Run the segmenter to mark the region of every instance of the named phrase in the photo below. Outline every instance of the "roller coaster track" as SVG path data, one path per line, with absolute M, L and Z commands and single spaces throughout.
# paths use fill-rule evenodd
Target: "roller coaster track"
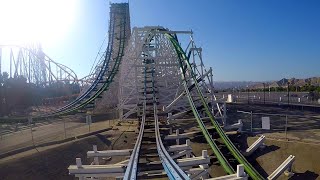
M 190 179 L 181 169 L 175 162 L 171 157 L 164 146 L 162 142 L 159 127 L 159 122 L 157 112 L 156 88 L 154 83 L 155 69 L 146 66 L 144 69 L 144 87 L 143 96 L 144 94 L 143 103 L 143 111 L 140 129 L 138 137 L 127 167 L 124 177 L 124 179 L 136 179 L 137 177 L 140 152 L 141 145 L 143 140 L 145 140 L 144 135 L 144 129 L 147 117 L 149 119 L 148 121 L 152 123 L 153 128 L 151 129 L 155 136 L 156 142 L 156 148 L 163 167 L 169 179 L 173 180 L 175 179 L 179 180 L 186 179 Z M 143 64 L 151 64 L 155 62 L 149 59 L 145 59 Z M 147 110 L 147 104 L 152 104 L 153 107 L 153 111 Z M 146 96 L 151 94 L 152 98 Z
M 103 92 L 107 90 L 119 70 L 119 67 L 121 63 L 122 58 L 124 54 L 125 42 L 126 39 L 125 34 L 125 29 L 126 21 L 124 18 L 120 20 L 119 29 L 120 27 L 120 37 L 114 37 L 115 32 L 115 26 L 114 21 L 116 19 L 110 20 L 109 29 L 109 40 L 102 67 L 99 72 L 94 81 L 88 89 L 76 99 L 70 103 L 48 114 L 45 114 L 32 117 L 33 120 L 38 120 L 57 116 L 70 114 L 75 112 L 80 109 L 85 107 L 90 104 L 93 104 L 95 99 L 99 98 Z M 116 57 L 114 60 L 114 63 L 111 70 L 109 70 L 112 59 L 112 54 L 114 39 L 119 40 L 119 45 Z M 18 117 L 2 118 L 1 116 L 0 121 L 3 122 L 7 122 L 20 121 L 18 122 L 27 121 L 27 117 Z M 111 15 L 114 19 L 116 17 Z M 98 86 L 101 85 L 101 87 Z
M 0 44 L 0 49 L 3 48 L 17 48 L 19 49 L 20 56 L 21 55 L 23 51 L 29 53 L 29 57 L 33 57 L 39 60 L 43 59 L 45 63 L 47 63 L 49 64 L 44 64 L 44 65 L 46 69 L 50 70 L 49 66 L 50 68 L 49 62 L 50 63 L 56 66 L 61 69 L 65 70 L 65 73 L 71 78 L 69 79 L 58 79 L 60 78 L 56 76 L 51 72 L 52 71 L 48 72 L 52 77 L 49 78 L 47 78 L 51 80 L 43 83 L 51 83 L 57 81 L 77 82 L 78 80 L 76 73 L 73 70 L 66 66 L 60 63 L 56 62 L 48 56 L 48 55 L 41 51 L 41 55 L 43 55 L 43 57 L 40 57 L 40 55 L 34 51 L 36 50 L 31 47 L 19 45 L 7 44 L 2 44 L 1 46 Z M 18 73 L 16 68 L 14 74 Z M 28 76 L 27 78 L 26 76 L 27 80 L 31 81 Z M 18 65 L 17 61 L 16 64 L 13 66 L 17 66 Z M 21 64 L 25 63 L 26 62 L 21 62 Z M 11 49 L 11 53 L 12 53 L 12 49 Z M 53 76 L 54 80 L 52 79 Z
M 174 179 L 180 180 L 181 179 L 189 179 L 188 177 L 183 171 L 174 161 L 168 153 L 162 142 L 159 129 L 159 125 L 157 111 L 157 107 L 155 102 L 154 105 L 155 123 L 156 133 L 157 143 L 157 147 L 158 153 L 162 162 L 162 164 L 169 178 L 169 179 L 173 180 Z
M 233 174 L 236 172 L 234 170 L 217 146 L 207 130 L 205 125 L 201 118 L 197 108 L 195 102 L 194 96 L 191 95 L 190 90 L 193 89 L 188 86 L 188 80 L 192 80 L 194 84 L 193 86 L 197 91 L 198 95 L 200 98 L 202 106 L 206 111 L 206 114 L 210 117 L 211 122 L 226 146 L 239 163 L 244 165 L 245 170 L 252 179 L 264 179 L 253 167 L 245 158 L 226 135 L 223 130 L 220 126 L 215 120 L 211 112 L 199 86 L 199 80 L 197 79 L 189 62 L 189 60 L 179 43 L 175 34 L 174 35 L 167 33 L 165 34 L 172 44 L 178 56 L 179 65 L 180 65 L 181 76 L 185 90 L 185 93 L 187 97 L 193 113 L 204 136 L 206 140 L 216 156 L 219 162 L 228 174 Z M 189 178 L 186 175 L 172 159 L 165 149 L 162 143 L 159 130 L 159 125 L 157 113 L 157 107 L 156 102 L 155 95 L 154 93 L 153 98 L 155 130 L 157 145 L 158 154 L 162 162 L 164 168 L 170 180 L 171 179 L 185 179 Z M 143 132 L 146 119 L 146 96 L 143 105 L 143 113 L 140 130 L 135 146 L 125 173 L 124 179 L 136 179 L 138 170 L 139 153 L 143 136 Z M 153 74 L 152 76 L 152 93 L 155 89 L 154 84 Z M 145 83 L 144 94 L 146 95 L 147 88 Z M 165 29 L 155 29 L 155 31 L 162 31 Z M 149 72 L 153 72 L 156 70 L 154 68 Z M 187 79 L 187 74 L 188 74 L 190 79 Z
M 137 179 L 138 173 L 146 170 L 145 169 L 141 169 L 143 165 L 140 161 L 143 155 L 141 151 L 143 144 L 150 144 L 144 135 L 145 134 L 150 132 L 155 135 L 157 154 L 158 157 L 161 161 L 162 166 L 166 173 L 169 179 L 190 179 L 185 173 L 176 163 L 171 157 L 165 148 L 162 142 L 159 127 L 156 93 L 156 89 L 154 81 L 155 68 L 151 66 L 152 68 L 145 65 L 154 63 L 154 60 L 145 58 L 142 62 L 145 64 L 144 73 L 144 89 L 143 94 L 144 94 L 142 106 L 143 112 L 141 119 L 140 131 L 124 175 L 124 179 Z M 208 105 L 199 86 L 199 81 L 196 77 L 185 53 L 180 46 L 176 36 L 165 32 L 165 34 L 172 44 L 177 54 L 180 68 L 181 76 L 185 91 L 187 97 L 193 113 L 202 132 L 206 140 L 216 156 L 219 162 L 228 174 L 234 174 L 235 172 L 224 155 L 219 149 L 210 135 L 198 111 L 198 106 L 196 108 L 194 96 L 193 97 L 190 92 L 194 87 L 197 91 L 198 97 L 200 97 L 201 107 L 205 109 L 215 129 L 233 156 L 237 159 L 239 163 L 244 165 L 245 170 L 252 179 L 264 179 L 250 164 L 233 144 L 229 138 L 226 135 L 220 126 L 215 120 L 209 109 Z M 192 80 L 194 84 L 191 89 L 188 85 L 188 81 L 190 81 Z M 151 166 L 146 168 L 147 169 L 151 168 L 152 164 L 147 163 L 146 166 Z M 145 125 L 152 126 L 154 127 L 145 129 Z M 155 31 L 162 31 L 165 29 L 155 29 Z M 90 98 L 95 99 L 97 94 Z M 153 111 L 150 111 L 151 104 Z
M 182 83 L 183 81 L 184 90 L 195 118 L 206 140 L 216 156 L 221 165 L 228 174 L 235 174 L 234 170 L 216 144 L 210 135 L 201 117 L 195 104 L 196 101 L 190 92 L 192 88 L 196 89 L 198 97 L 200 97 L 200 102 L 216 131 L 233 156 L 236 158 L 239 164 L 243 164 L 246 172 L 251 178 L 257 180 L 264 179 L 254 168 L 234 145 L 214 118 L 205 99 L 194 71 L 191 66 L 188 57 L 185 52 L 179 44 L 178 40 L 176 35 L 165 32 L 165 34 L 171 43 L 177 54 L 180 68 Z M 138 165 L 141 154 L 140 150 L 144 139 L 145 127 L 147 122 L 151 124 L 154 128 L 149 129 L 155 135 L 157 155 L 169 179 L 190 179 L 171 157 L 163 145 L 159 128 L 158 110 L 157 105 L 155 81 L 155 69 L 145 66 L 144 73 L 144 86 L 143 113 L 141 119 L 140 131 L 125 172 L 124 179 L 136 179 L 138 175 L 139 169 Z M 110 21 L 109 30 L 109 41 L 102 66 L 94 81 L 89 88 L 74 101 L 50 113 L 32 117 L 35 120 L 69 114 L 73 113 L 94 103 L 96 99 L 101 97 L 102 93 L 107 90 L 114 79 L 118 71 L 124 54 L 126 35 L 125 26 L 127 22 L 121 18 L 119 26 L 119 37 L 114 37 L 115 31 L 115 25 L 113 20 Z M 18 117 L 14 118 L 0 118 L 0 121 L 7 122 L 27 120 L 27 117 Z M 116 56 L 113 60 L 112 55 L 114 40 L 119 40 L 119 45 Z M 143 64 L 154 63 L 153 60 L 145 58 Z M 194 84 L 193 88 L 188 87 L 188 81 L 192 81 Z M 155 29 L 155 31 L 164 31 L 164 29 Z M 151 95 L 151 97 L 146 95 Z
M 58 115 L 67 114 L 75 111 L 79 109 L 84 107 L 95 100 L 97 98 L 109 87 L 112 82 L 112 81 L 119 70 L 119 67 L 121 63 L 122 57 L 124 55 L 125 41 L 125 21 L 119 24 L 121 24 L 120 29 L 120 36 L 119 40 L 120 40 L 118 52 L 116 59 L 112 68 L 112 69 L 108 75 L 107 73 L 107 78 L 105 81 L 103 77 L 106 75 L 106 74 L 108 70 L 111 57 L 112 47 L 114 37 L 110 37 L 111 41 L 108 45 L 108 46 L 104 62 L 100 72 L 99 73 L 94 82 L 87 91 L 74 101 L 56 112 L 53 113 L 53 115 Z M 110 26 L 113 27 L 111 31 L 114 31 L 114 25 L 111 25 L 112 20 L 111 22 L 110 20 Z M 97 88 L 99 84 L 104 84 L 98 90 Z M 90 93 L 93 93 L 93 95 L 89 97 Z M 112 35 L 115 33 L 111 33 Z
M 210 119 L 212 124 L 225 144 L 229 150 L 239 163 L 244 165 L 245 170 L 252 179 L 264 179 L 254 168 L 234 145 L 224 132 L 218 123 L 214 118 L 210 110 L 206 101 L 205 100 L 201 90 L 198 84 L 198 82 L 188 59 L 185 53 L 179 44 L 176 36 L 168 33 L 165 35 L 168 37 L 175 49 L 179 58 L 180 69 L 186 93 L 191 107 L 194 115 L 207 141 L 216 155 L 219 161 L 227 173 L 231 174 L 235 172 L 230 165 L 214 143 L 203 123 L 197 110 L 194 104 L 194 100 L 193 100 L 187 85 L 186 73 L 189 73 L 194 83 L 203 106 L 205 109 L 206 113 Z

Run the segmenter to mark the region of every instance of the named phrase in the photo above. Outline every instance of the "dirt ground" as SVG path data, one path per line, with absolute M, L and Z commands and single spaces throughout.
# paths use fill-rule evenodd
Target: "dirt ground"
M 254 153 L 250 159 L 261 174 L 265 175 L 270 174 L 290 155 L 295 155 L 295 161 L 292 168 L 295 175 L 289 179 L 301 179 L 307 180 L 320 179 L 320 157 L 318 153 L 320 152 L 320 145 L 318 144 L 305 143 L 301 142 L 267 139 L 265 143 L 267 145 L 265 149 L 261 149 Z M 248 137 L 244 136 L 243 139 L 247 139 L 248 144 L 252 144 L 258 137 Z M 288 179 L 288 178 L 283 175 L 278 179 Z M 256 158 L 256 162 L 252 161 Z
M 228 111 L 227 112 L 228 117 L 227 122 L 231 124 L 238 122 L 239 119 L 241 119 L 244 125 L 242 130 L 250 133 L 251 130 L 253 134 L 263 134 L 267 137 L 275 139 L 286 139 L 304 142 L 307 142 L 320 144 L 320 113 L 317 111 L 305 110 L 290 108 L 288 109 L 284 107 L 265 105 L 260 105 L 232 104 L 227 106 Z M 261 125 L 261 117 L 269 117 L 271 130 L 262 130 Z M 251 117 L 249 113 L 242 113 L 238 111 L 243 111 L 248 112 L 253 111 L 253 116 Z M 250 128 L 251 118 L 252 118 L 252 131 Z
M 128 123 L 122 123 L 121 126 L 114 126 L 112 130 L 82 139 L 58 145 L 35 149 L 6 158 L 0 159 L 0 179 L 6 180 L 25 179 L 41 180 L 44 179 L 63 179 L 61 180 L 75 179 L 74 176 L 70 176 L 67 169 L 69 165 L 75 164 L 75 158 L 81 157 L 83 164 L 90 164 L 93 160 L 86 157 L 86 152 L 92 149 L 92 145 L 98 145 L 98 150 L 117 149 L 124 149 L 133 148 L 136 136 L 137 122 L 132 124 Z M 297 157 L 293 167 L 295 174 L 291 179 L 320 179 L 320 157 L 318 154 L 320 151 L 320 145 L 316 144 L 291 141 L 287 141 L 272 139 L 266 139 L 266 147 L 257 151 L 251 156 L 248 159 L 259 172 L 265 177 L 273 171 L 291 154 Z M 209 170 L 210 176 L 215 177 L 225 175 L 225 173 L 215 158 L 210 148 L 205 141 L 201 133 L 196 133 L 191 139 L 193 151 L 196 156 L 200 156 L 202 150 L 207 149 L 209 154 L 212 158 L 212 163 Z M 244 150 L 258 138 L 256 137 L 250 137 L 245 134 L 237 134 L 229 136 L 240 150 Z M 198 125 L 193 121 L 183 121 L 173 124 L 173 130 L 178 128 L 183 132 L 194 131 Z M 105 163 L 109 164 L 122 161 L 129 157 L 116 157 Z M 237 163 L 231 156 L 227 154 L 227 158 L 231 160 L 231 164 L 235 167 Z M 222 143 L 217 145 L 226 153 L 227 150 Z M 214 138 L 219 142 L 217 135 L 211 129 Z M 283 175 L 279 179 L 288 179 Z
M 105 130 L 111 127 L 116 121 L 111 114 L 96 115 L 92 117 L 92 125 L 87 125 L 85 115 L 81 114 L 73 115 L 66 116 L 59 118 L 52 118 L 45 120 L 33 122 L 35 123 L 31 125 L 27 123 L 0 123 L 0 157 L 3 157 L 4 154 L 9 153 L 18 149 L 41 145 L 45 143 L 50 144 L 57 142 L 63 141 L 69 138 L 73 138 L 84 134 L 100 130 Z
M 6 158 L 0 159 L 0 180 L 16 180 L 24 179 L 28 180 L 61 179 L 66 180 L 77 179 L 68 174 L 68 166 L 74 164 L 75 164 L 75 158 L 81 158 L 83 164 L 90 164 L 93 160 L 87 158 L 86 154 L 88 150 L 92 150 L 92 145 L 98 145 L 98 150 L 117 149 L 122 149 L 133 148 L 136 135 L 135 131 L 137 124 L 123 123 L 120 126 L 115 126 L 110 131 L 74 141 L 62 144 L 39 148 L 35 149 Z M 117 158 L 111 159 L 109 163 L 118 162 L 126 159 L 126 157 L 121 157 Z
M 295 173 L 291 178 L 289 178 L 283 175 L 278 178 L 281 180 L 288 179 L 300 179 L 311 180 L 320 179 L 320 157 L 318 153 L 320 153 L 320 144 L 316 143 L 308 143 L 296 141 L 289 141 L 269 138 L 265 141 L 266 147 L 259 149 L 247 159 L 257 170 L 262 176 L 266 177 L 272 173 L 289 155 L 295 155 L 295 161 L 292 168 Z M 206 142 L 201 133 L 197 133 L 194 137 L 191 138 L 192 148 L 195 155 L 200 156 L 202 150 L 207 149 L 209 154 L 212 158 L 212 164 L 210 167 L 209 172 L 212 177 L 218 177 L 226 174 L 215 158 L 213 153 L 209 146 Z M 230 135 L 228 136 L 241 151 L 245 151 L 260 135 L 253 136 L 249 136 L 246 133 Z M 189 120 L 189 121 L 177 123 L 174 127 L 183 129 L 185 132 L 194 131 L 197 129 L 197 124 Z M 221 142 L 217 135 L 213 130 L 208 131 L 213 134 L 213 137 L 217 139 L 217 144 L 224 153 L 229 151 Z M 226 153 L 226 158 L 230 160 L 231 164 L 235 169 L 237 162 L 230 154 Z M 205 123 L 209 126 L 210 123 Z

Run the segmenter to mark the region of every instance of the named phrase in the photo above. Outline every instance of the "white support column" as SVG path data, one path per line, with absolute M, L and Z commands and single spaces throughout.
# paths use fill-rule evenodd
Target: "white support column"
M 163 139 L 167 140 L 171 140 L 182 139 L 190 137 L 188 136 L 195 134 L 193 132 L 190 132 L 181 134 L 179 132 L 178 136 L 175 134 L 173 134 L 165 136 L 165 138 Z
M 245 177 L 246 175 L 246 173 L 245 173 L 243 164 L 239 164 L 241 165 L 237 165 L 237 174 L 236 172 L 237 176 L 238 177 Z
M 99 165 L 99 158 L 95 156 L 94 159 L 94 163 L 95 165 Z M 97 145 L 93 145 L 93 152 L 96 153 L 97 153 Z
M 186 145 L 189 147 L 191 147 L 191 143 L 190 139 L 187 139 L 186 141 Z M 186 158 L 190 158 L 191 157 L 191 153 L 188 152 L 186 155 Z M 191 152 L 191 151 L 190 150 L 190 152 Z
M 202 156 L 203 158 L 207 158 L 208 156 L 207 150 L 202 150 Z
M 238 132 L 241 132 L 242 130 L 243 124 L 241 119 L 240 119 L 237 121 L 239 122 L 231 125 L 224 126 L 224 128 L 226 131 L 231 130 L 237 129 Z
M 82 168 L 82 163 L 81 158 L 76 158 L 76 164 L 77 168 Z
M 265 140 L 265 136 L 263 135 L 261 136 L 248 148 L 246 150 L 244 154 L 245 156 L 249 156 L 258 148 L 263 145 L 263 144 Z
M 291 176 L 295 173 L 292 172 L 292 165 L 295 159 L 295 156 L 291 155 L 274 171 L 270 176 L 269 175 L 267 179 L 269 180 L 273 180 L 278 178 L 282 173 L 285 173 L 285 175 L 290 177 Z
M 93 152 L 95 151 L 88 151 L 87 154 L 88 157 L 104 157 L 121 156 L 127 156 L 131 154 L 132 150 L 133 149 L 124 149 L 120 150 L 111 150 L 99 151 Z
M 173 119 L 172 114 L 173 113 L 168 113 L 167 122 L 169 124 L 171 123 L 169 122 Z M 171 133 L 169 134 L 172 134 L 172 130 L 171 128 Z
M 180 139 L 178 138 L 176 140 L 176 144 L 179 145 L 180 143 Z M 176 136 L 178 137 L 179 135 L 179 129 L 176 129 Z
M 82 168 L 82 165 L 81 158 L 76 158 L 76 167 L 78 168 Z M 79 177 L 78 175 L 79 180 L 85 180 L 85 177 L 80 175 Z
M 123 109 L 121 107 L 119 110 L 119 120 L 122 121 L 123 119 L 122 120 L 123 116 Z
M 202 150 L 202 157 L 206 159 L 209 158 L 207 150 Z M 207 164 L 203 164 L 198 166 L 201 167 L 199 168 L 205 169 L 209 168 L 209 165 Z
M 170 157 L 173 159 L 175 159 L 179 158 L 183 156 L 187 156 L 188 152 L 190 154 L 191 151 L 189 150 L 185 150 L 181 151 L 177 153 L 176 153 Z

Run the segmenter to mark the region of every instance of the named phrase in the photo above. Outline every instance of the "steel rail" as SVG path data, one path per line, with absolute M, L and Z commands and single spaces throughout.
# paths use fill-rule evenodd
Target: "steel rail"
M 88 89 L 72 102 L 68 104 L 63 107 L 60 108 L 55 112 L 52 113 L 57 113 L 69 108 L 73 106 L 85 98 L 92 92 L 93 92 L 94 88 L 96 88 L 101 81 L 103 77 L 108 69 L 108 66 L 111 58 L 112 48 L 113 50 L 114 33 L 115 27 L 114 22 L 115 18 L 113 15 L 114 20 L 110 20 L 109 25 L 109 38 L 108 45 L 106 51 L 105 58 L 103 62 L 103 66 L 101 67 L 99 72 L 97 76 L 94 81 Z
M 182 72 L 185 72 L 186 71 L 182 68 L 184 67 L 181 63 L 183 62 L 179 61 L 180 69 L 182 73 L 182 76 L 183 82 L 185 89 L 185 93 L 186 93 L 194 114 L 197 120 L 198 124 L 211 148 L 216 155 L 218 160 L 223 167 L 226 171 L 227 173 L 232 174 L 235 172 L 231 166 L 221 152 L 218 147 L 213 140 L 210 135 L 208 131 L 203 123 L 195 105 L 194 104 L 194 100 L 193 100 L 191 95 L 190 94 L 190 90 L 188 86 L 185 78 L 185 74 Z M 175 34 L 174 37 L 170 34 L 166 33 L 164 33 L 169 39 L 171 41 L 170 39 L 172 38 L 176 39 L 177 38 Z M 150 32 L 156 31 L 166 31 L 166 29 L 155 29 Z M 164 168 L 166 169 L 166 167 L 164 164 Z
M 160 158 L 163 167 L 166 172 L 169 179 L 173 180 L 178 179 L 176 180 L 185 179 L 190 179 L 185 173 L 176 163 L 171 157 L 164 146 L 162 142 L 161 136 L 159 128 L 159 124 L 157 112 L 157 108 L 156 95 L 154 90 L 155 86 L 154 82 L 154 68 L 152 71 L 152 78 L 153 98 L 154 113 L 155 127 L 155 133 L 157 148 L 158 154 Z M 149 34 L 149 36 L 153 36 L 155 34 Z M 153 33 L 152 29 L 149 33 Z M 155 29 L 153 30 L 158 30 L 156 29 Z M 149 38 L 152 39 L 152 38 L 153 37 Z
M 143 109 L 142 122 L 141 122 L 139 134 L 137 139 L 133 150 L 131 155 L 125 172 L 124 179 L 128 179 L 135 180 L 137 177 L 137 166 L 139 159 L 139 154 L 141 146 L 141 144 L 144 132 L 144 127 L 146 116 L 146 100 L 144 100 L 143 103 Z M 147 89 L 146 82 L 146 68 L 144 68 L 144 91 L 143 93 L 145 98 L 146 96 L 146 87 Z
M 228 162 L 226 158 L 224 157 L 222 152 L 221 152 L 216 144 L 210 135 L 210 134 L 206 128 L 194 103 L 194 101 L 190 93 L 189 86 L 188 88 L 187 81 L 185 75 L 185 70 L 182 61 L 179 59 L 178 58 L 180 67 L 182 81 L 184 86 L 186 95 L 187 97 L 193 113 L 204 136 L 206 140 L 216 156 L 219 162 L 227 173 L 230 174 L 232 174 L 236 172 L 234 170 Z M 176 49 L 175 39 L 172 35 L 168 34 L 166 34 L 167 36 L 174 46 Z M 176 53 L 179 55 L 179 52 Z
M 140 128 L 139 134 L 133 150 L 131 155 L 125 172 L 124 179 L 134 179 L 132 180 L 136 179 L 137 175 L 137 167 L 139 159 L 139 154 L 141 146 L 141 144 L 144 132 L 144 128 L 146 116 L 145 113 L 145 109 L 144 107 L 144 112 L 143 114 L 141 123 Z M 144 105 L 145 107 L 145 102 Z
M 159 128 L 159 124 L 157 112 L 157 105 L 156 100 L 155 91 L 153 90 L 153 100 L 154 112 L 155 128 L 155 132 L 157 147 L 158 154 L 162 163 L 162 165 L 167 173 L 168 178 L 172 180 L 177 180 L 190 179 L 185 173 L 176 163 L 171 157 L 164 146 L 162 142 L 161 136 Z M 154 81 L 154 75 L 152 72 L 152 87 L 153 89 L 155 88 Z
M 110 13 L 110 17 L 113 17 L 113 20 L 110 20 L 109 23 L 109 27 L 108 44 L 105 53 L 105 57 L 103 62 L 103 66 L 101 67 L 99 72 L 94 81 L 88 89 L 72 102 L 68 104 L 63 107 L 59 108 L 56 112 L 60 112 L 71 107 L 72 106 L 76 104 L 85 98 L 92 92 L 94 91 L 94 88 L 96 88 L 103 78 L 103 77 L 108 69 L 108 67 L 111 57 L 111 55 L 113 47 L 115 26 L 114 22 L 115 20 L 115 16 L 112 16 Z
M 48 63 L 52 63 L 61 69 L 63 69 L 66 73 L 70 77 L 74 78 L 74 81 L 77 81 L 78 79 L 77 75 L 76 74 L 73 70 L 66 66 L 60 63 L 56 62 L 52 59 L 46 54 L 43 52 L 42 52 L 44 56 L 44 61 L 46 61 Z M 21 45 L 9 44 L 2 44 L 1 46 L 0 44 L 0 48 L 7 47 L 14 47 L 22 49 L 29 52 L 32 56 L 38 59 L 42 59 L 38 55 L 29 48 Z M 46 68 L 48 69 L 47 65 Z M 51 73 L 50 71 L 49 73 Z M 69 71 L 71 72 L 68 72 Z
M 171 157 L 164 146 L 161 139 L 161 135 L 159 129 L 159 125 L 157 111 L 157 106 L 155 102 L 154 105 L 154 112 L 155 126 L 156 130 L 155 132 L 156 136 L 157 148 L 158 154 L 160 158 L 165 171 L 167 172 L 167 175 L 169 179 L 174 180 L 179 180 L 190 179 L 187 175 L 176 163 Z
M 179 57 L 180 64 L 180 68 L 183 75 L 184 77 L 184 73 L 188 70 L 191 74 L 191 76 L 196 86 L 197 92 L 201 99 L 201 101 L 205 109 L 206 113 L 209 117 L 213 125 L 221 138 L 228 148 L 229 150 L 239 163 L 244 165 L 245 170 L 252 179 L 264 179 L 258 172 L 246 159 L 241 153 L 234 145 L 224 132 L 223 130 L 215 119 L 210 110 L 207 103 L 206 102 L 201 90 L 196 80 L 196 77 L 192 69 L 188 59 L 185 53 L 179 44 L 177 40 L 178 39 L 174 37 L 170 34 L 166 34 L 168 38 L 169 38 L 175 49 Z M 190 104 L 192 104 L 192 100 L 190 94 L 188 94 Z M 185 64 L 184 66 L 182 63 L 183 61 Z M 185 67 L 186 69 L 182 69 Z M 186 79 L 183 80 L 186 81 Z
M 56 114 L 58 115 L 67 114 L 75 111 L 86 106 L 86 105 L 90 103 L 100 96 L 109 86 L 112 82 L 119 69 L 123 55 L 124 55 L 125 41 L 125 26 L 126 22 L 125 21 L 120 25 L 124 25 L 119 27 L 124 29 L 120 33 L 120 37 L 119 39 L 120 41 L 118 53 L 112 69 L 106 81 L 103 85 L 99 90 L 95 92 L 95 94 L 88 99 L 86 100 L 82 103 L 73 108 L 67 110 L 61 113 Z
M 122 59 L 123 53 L 124 55 L 125 41 L 126 37 L 125 36 L 125 30 L 126 20 L 122 18 L 123 22 L 120 22 L 120 37 L 116 39 L 120 40 L 119 44 L 119 48 L 114 65 L 110 73 L 107 78 L 106 82 L 103 82 L 103 86 L 97 91 L 96 92 L 92 90 L 87 93 L 95 92 L 93 95 L 86 100 L 75 107 L 71 109 L 66 109 L 68 110 L 64 111 L 53 115 L 61 115 L 71 113 L 79 109 L 84 107 L 93 101 L 101 95 L 109 86 L 113 80 L 113 79 L 119 70 L 119 67 Z M 108 48 L 110 44 L 113 45 L 113 41 L 114 39 L 113 37 L 115 24 L 112 24 L 113 29 L 112 38 L 111 37 L 112 43 L 108 43 Z M 105 74 L 102 75 L 97 77 L 96 80 L 99 81 L 95 84 L 97 85 L 99 84 L 101 79 L 104 75 Z M 103 73 L 107 71 L 108 71 L 108 64 L 104 67 L 106 68 L 103 72 Z M 108 59 L 107 63 L 109 63 L 111 56 L 111 54 Z M 110 54 L 112 49 L 111 47 L 109 52 L 105 54 Z M 112 22 L 111 20 L 110 23 Z M 122 27 L 122 32 L 121 30 Z
M 152 80 L 153 98 L 152 100 L 153 102 L 155 129 L 155 134 L 158 154 L 161 161 L 163 167 L 166 172 L 169 179 L 174 180 L 190 179 L 181 169 L 174 161 L 166 150 L 162 142 L 159 127 L 158 115 L 157 114 L 156 95 L 154 90 L 155 86 L 154 81 L 154 72 L 152 69 L 151 74 Z M 139 159 L 139 153 L 143 136 L 144 127 L 146 116 L 146 100 L 144 100 L 143 105 L 143 112 L 142 121 L 139 134 L 132 154 L 129 161 L 124 177 L 124 179 L 136 179 L 137 175 L 137 166 Z M 147 68 L 144 68 L 144 95 L 146 98 L 147 84 L 146 86 L 147 78 Z
M 66 115 L 71 113 L 81 108 L 85 107 L 85 106 L 93 101 L 101 95 L 103 91 L 104 91 L 108 88 L 116 74 L 119 70 L 119 67 L 124 53 L 125 39 L 125 26 L 126 22 L 124 18 L 124 22 L 120 24 L 120 33 L 118 53 L 115 59 L 114 65 L 107 78 L 102 87 L 96 91 L 93 89 L 97 87 L 97 85 L 101 82 L 102 78 L 108 70 L 108 66 L 111 58 L 111 54 L 113 42 L 114 38 L 113 39 L 115 25 L 113 23 L 112 28 L 112 38 L 110 38 L 111 42 L 112 43 L 108 43 L 107 53 L 106 54 L 104 64 L 105 65 L 101 70 L 95 80 L 95 81 L 87 91 L 78 98 L 72 102 L 65 106 L 51 113 L 47 114 L 40 115 L 32 117 L 34 121 L 35 120 L 62 115 Z M 22 117 L 4 118 L 0 117 L 0 121 L 9 121 L 7 122 L 17 121 L 21 122 L 22 120 L 27 121 L 27 117 Z M 84 100 L 91 92 L 95 93 L 83 102 L 80 101 Z M 111 22 L 110 20 L 110 26 L 111 24 L 112 20 Z

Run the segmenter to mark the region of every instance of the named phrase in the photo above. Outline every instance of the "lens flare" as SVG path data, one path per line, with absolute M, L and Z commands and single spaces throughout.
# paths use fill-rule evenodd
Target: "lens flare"
M 0 0 L 0 44 L 18 44 L 31 43 L 35 42 L 45 44 L 53 44 L 62 39 L 69 29 L 74 21 L 76 14 L 76 0 Z

